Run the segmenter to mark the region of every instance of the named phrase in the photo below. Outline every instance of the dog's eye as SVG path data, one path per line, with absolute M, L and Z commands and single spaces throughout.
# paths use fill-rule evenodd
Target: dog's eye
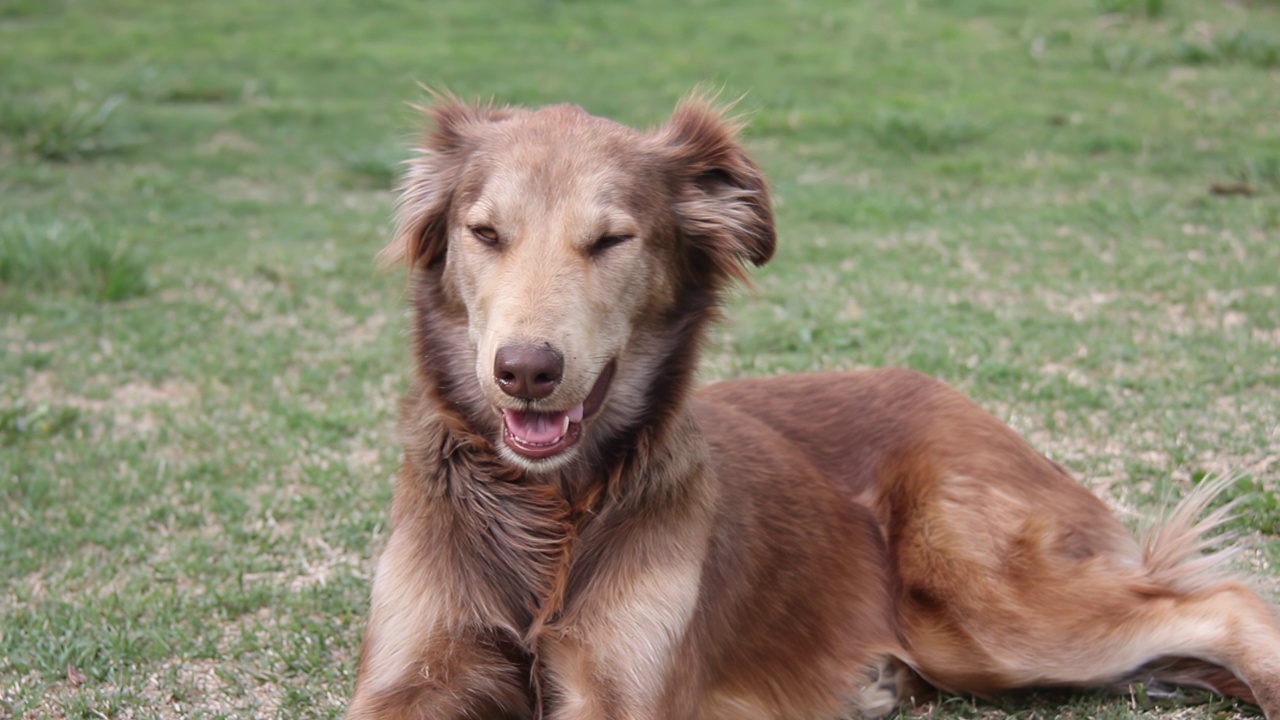
M 609 235 L 601 237 L 590 246 L 589 251 L 591 255 L 596 255 L 605 251 L 613 247 L 633 239 L 634 235 Z
M 496 230 L 491 227 L 485 226 L 470 227 L 470 231 L 475 238 L 486 245 L 493 247 L 497 246 L 500 238 Z

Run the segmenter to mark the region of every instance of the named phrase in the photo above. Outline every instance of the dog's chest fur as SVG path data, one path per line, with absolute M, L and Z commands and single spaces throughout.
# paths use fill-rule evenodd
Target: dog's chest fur
M 644 592 L 629 585 L 639 577 L 652 586 L 653 578 L 670 572 L 670 568 L 655 568 L 644 550 L 677 542 L 691 547 L 684 557 L 701 557 L 696 546 L 706 540 L 690 527 L 703 528 L 711 504 L 703 494 L 706 484 L 687 480 L 702 477 L 704 451 L 679 451 L 679 460 L 668 456 L 638 458 L 650 444 L 643 441 L 635 454 L 604 477 L 555 476 L 531 480 L 500 464 L 479 438 L 455 435 L 434 422 L 435 452 L 422 452 L 423 433 L 408 450 L 406 462 L 420 468 L 418 492 L 404 492 L 396 499 L 401 513 L 417 513 L 434 524 L 435 556 L 455 586 L 469 589 L 462 601 L 476 624 L 499 630 L 522 655 L 535 718 L 585 692 L 592 657 L 583 648 L 607 646 L 630 652 L 630 635 L 643 638 L 659 631 L 669 637 L 678 637 L 689 620 L 698 586 L 699 563 L 679 568 L 683 610 L 669 616 L 644 618 L 644 633 L 630 633 L 605 619 L 618 591 L 628 598 Z M 648 513 L 635 513 L 637 507 L 656 509 L 655 515 L 676 522 L 655 528 Z M 662 467 L 673 482 L 653 484 L 653 468 Z M 599 698 L 602 689 L 592 684 L 590 694 Z M 640 477 L 651 481 L 642 486 L 635 484 Z M 640 691 L 617 689 L 627 695 Z M 698 434 L 686 433 L 692 443 Z

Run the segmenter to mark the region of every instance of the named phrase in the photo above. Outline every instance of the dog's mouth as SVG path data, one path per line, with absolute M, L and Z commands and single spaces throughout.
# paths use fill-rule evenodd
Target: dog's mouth
M 560 454 L 575 444 L 579 440 L 583 420 L 598 411 L 606 396 L 615 370 L 616 361 L 610 361 L 601 372 L 585 400 L 568 410 L 548 412 L 544 411 L 503 409 L 502 413 L 503 423 L 503 440 L 510 449 L 522 457 L 532 460 L 543 460 Z

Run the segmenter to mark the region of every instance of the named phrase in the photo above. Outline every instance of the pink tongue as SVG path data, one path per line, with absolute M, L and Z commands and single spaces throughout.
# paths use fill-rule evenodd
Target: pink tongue
M 553 442 L 564 434 L 564 419 L 570 414 L 566 412 L 547 413 L 527 411 L 504 410 L 503 415 L 508 430 L 519 439 L 529 443 L 545 444 Z

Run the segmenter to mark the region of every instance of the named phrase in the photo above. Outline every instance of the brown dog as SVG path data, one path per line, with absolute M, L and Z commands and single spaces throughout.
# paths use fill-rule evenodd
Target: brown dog
M 350 718 L 837 718 L 882 715 L 896 706 L 899 682 L 917 676 L 942 689 L 984 695 L 1024 686 L 1105 684 L 1141 675 L 1207 686 L 1259 703 L 1271 718 L 1280 718 L 1280 635 L 1268 605 L 1240 584 L 1214 576 L 1202 562 L 1183 563 L 1222 514 L 1194 523 L 1214 489 L 1197 493 L 1141 547 L 1092 495 L 996 419 L 939 381 L 901 370 L 740 380 L 691 391 L 698 346 L 728 284 L 772 256 L 776 235 L 765 180 L 735 140 L 736 128 L 705 101 L 686 100 L 659 129 L 643 133 L 562 105 L 535 110 L 469 106 L 447 98 L 429 112 L 435 124 L 405 180 L 396 236 L 385 254 L 411 266 L 416 380 L 404 403 L 400 434 L 405 454 L 392 511 L 392 532 L 378 568 Z

